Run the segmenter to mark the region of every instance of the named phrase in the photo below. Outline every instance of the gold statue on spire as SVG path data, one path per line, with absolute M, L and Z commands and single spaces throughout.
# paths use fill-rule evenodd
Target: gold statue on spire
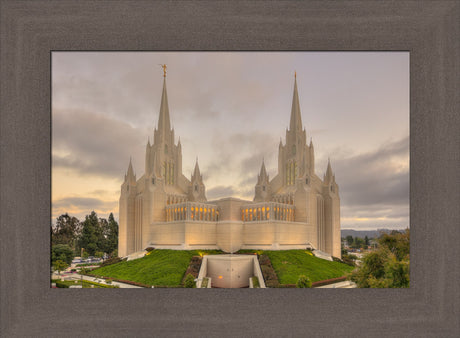
M 165 77 L 166 77 L 166 73 L 167 65 L 165 64 L 158 64 L 163 68 L 164 76 Z
M 295 79 L 296 77 L 296 70 L 295 72 Z

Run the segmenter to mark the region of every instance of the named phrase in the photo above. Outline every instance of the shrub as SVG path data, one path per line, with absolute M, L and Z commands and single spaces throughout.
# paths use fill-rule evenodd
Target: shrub
M 118 257 L 113 257 L 111 258 L 110 258 L 106 260 L 102 263 L 101 262 L 100 267 L 102 267 L 118 263 L 122 261 L 122 259 Z
M 87 268 L 83 267 L 80 269 L 80 274 L 84 274 L 83 275 L 89 274 L 89 273 L 91 270 Z
M 259 281 L 257 276 L 253 276 L 252 279 L 253 284 L 253 288 L 260 288 Z
M 64 270 L 68 267 L 68 265 L 65 261 L 59 260 L 57 260 L 53 262 L 53 266 L 54 270 L 58 271 L 59 273 Z
M 186 288 L 195 288 L 196 286 L 194 279 L 195 279 L 193 275 L 192 274 L 188 274 L 185 279 L 184 286 Z
M 55 282 L 57 288 L 70 288 L 68 287 L 70 286 L 65 283 L 61 281 L 57 280 Z
M 259 261 L 262 273 L 265 281 L 265 285 L 270 288 L 279 287 L 279 282 L 278 277 L 274 269 L 268 256 L 263 254 L 259 256 Z
M 300 275 L 297 281 L 296 286 L 298 288 L 311 288 L 312 284 L 311 280 L 307 277 L 304 275 Z
M 317 287 L 331 284 L 344 281 L 347 280 L 347 276 L 341 276 L 343 277 L 339 277 L 325 280 L 313 282 L 312 285 L 312 287 Z

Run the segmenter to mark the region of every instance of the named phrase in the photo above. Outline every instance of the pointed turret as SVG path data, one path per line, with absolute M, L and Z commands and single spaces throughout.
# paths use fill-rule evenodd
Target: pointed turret
M 198 202 L 202 202 L 206 201 L 205 191 L 205 187 L 203 182 L 198 163 L 198 159 L 197 157 L 195 166 L 194 171 L 191 178 L 191 184 L 189 192 L 189 199 L 192 201 Z
M 315 161 L 314 146 L 311 138 L 310 141 L 309 149 L 310 155 L 310 173 L 313 174 L 314 174 L 315 168 Z
M 268 183 L 269 179 L 269 177 L 266 171 L 265 165 L 263 160 L 259 176 L 258 177 L 258 182 L 257 184 L 259 185 L 264 183 Z
M 296 74 L 295 76 L 294 91 L 291 111 L 290 124 L 290 131 L 301 131 L 302 129 L 302 124 L 300 107 L 298 91 L 297 87 Z
M 332 182 L 333 178 L 333 175 L 330 162 L 330 159 L 328 159 L 328 164 L 326 172 L 324 176 L 324 183 L 328 184 Z
M 257 202 L 269 201 L 271 194 L 271 189 L 268 175 L 265 166 L 264 161 L 263 159 L 260 172 L 257 183 L 255 187 L 255 194 L 254 201 Z
M 132 160 L 130 156 L 130 160 L 127 173 L 125 177 L 125 181 L 126 180 L 130 183 L 136 183 L 136 176 L 135 176 L 132 164 Z
M 202 176 L 201 176 L 199 167 L 198 162 L 198 158 L 196 158 L 196 162 L 194 170 L 194 173 L 193 173 L 191 178 L 192 182 L 198 179 L 199 180 L 201 180 Z
M 148 138 L 148 142 L 146 146 L 145 164 L 145 172 L 147 176 L 149 174 L 151 170 L 150 165 L 151 149 L 150 138 Z

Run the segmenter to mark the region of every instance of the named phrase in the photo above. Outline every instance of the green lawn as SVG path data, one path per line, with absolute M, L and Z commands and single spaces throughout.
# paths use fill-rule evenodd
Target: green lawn
M 334 278 L 343 276 L 352 271 L 354 267 L 338 262 L 324 260 L 313 256 L 304 250 L 288 250 L 284 251 L 263 251 L 263 253 L 269 257 L 272 265 L 278 276 L 280 284 L 295 284 L 299 276 L 302 275 L 309 277 L 312 282 Z
M 142 258 L 130 261 L 125 261 L 93 270 L 92 274 L 99 276 L 109 277 L 123 280 L 127 280 L 148 285 L 161 286 L 178 286 L 180 285 L 192 257 L 200 254 L 218 254 L 222 253 L 221 251 L 199 250 L 153 250 L 146 256 Z M 271 262 L 281 284 L 295 284 L 300 275 L 306 275 L 312 282 L 334 278 L 343 276 L 353 270 L 353 267 L 342 263 L 328 261 L 315 257 L 303 250 L 270 251 L 250 250 L 241 250 L 240 253 L 262 253 L 266 255 L 270 258 Z
M 180 251 L 178 250 L 154 250 L 142 258 L 130 261 L 125 261 L 93 270 L 91 273 L 99 276 L 110 277 L 119 279 L 132 281 L 148 285 L 175 286 L 180 285 L 192 257 L 201 254 L 212 254 L 223 253 L 219 251 L 199 250 Z

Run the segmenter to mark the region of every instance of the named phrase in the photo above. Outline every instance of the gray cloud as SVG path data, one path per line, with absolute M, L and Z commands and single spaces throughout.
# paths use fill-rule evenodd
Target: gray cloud
M 382 145 L 379 149 L 374 152 L 348 157 L 334 158 L 332 163 L 336 178 L 339 184 L 342 199 L 351 205 L 395 204 L 404 203 L 408 203 L 409 195 L 409 173 L 408 168 L 398 168 L 400 161 L 406 161 L 408 165 L 409 153 L 409 140 L 407 136 L 401 140 Z
M 400 162 L 409 162 L 409 137 L 400 140 L 386 143 L 374 152 L 346 157 L 333 156 L 332 168 L 336 175 L 336 180 L 339 185 L 342 210 L 341 217 L 370 218 L 385 218 L 385 220 L 371 220 L 360 226 L 368 227 L 370 222 L 377 223 L 373 226 L 396 225 L 404 227 L 409 225 L 409 170 L 407 166 L 402 166 Z
M 107 218 L 111 212 L 113 213 L 115 218 L 118 219 L 118 213 L 114 212 L 118 206 L 118 201 L 109 201 L 97 198 L 87 197 L 65 197 L 57 200 L 53 200 L 53 210 L 52 221 L 53 221 L 62 214 L 67 213 L 72 216 L 77 217 L 80 221 L 84 220 L 86 215 L 89 215 L 92 211 L 96 211 L 97 215 L 102 218 Z
M 206 192 L 208 200 L 219 199 L 219 198 L 228 197 L 232 196 L 235 192 L 234 188 L 231 186 L 217 186 L 210 189 Z
M 242 182 L 251 177 L 256 178 L 261 166 L 263 158 L 272 157 L 276 148 L 276 139 L 269 133 L 259 132 L 255 132 L 250 134 L 240 133 L 233 133 L 229 135 L 214 134 L 212 144 L 212 151 L 217 155 L 213 157 L 213 161 L 207 168 L 209 176 L 216 175 L 221 175 L 222 171 L 227 171 L 236 172 Z M 274 141 L 272 144 L 270 140 Z
M 52 132 L 53 136 L 53 168 L 68 168 L 76 171 L 82 175 L 94 175 L 117 178 L 122 176 L 128 165 L 129 157 L 133 155 L 138 164 L 137 170 L 139 174 L 141 161 L 145 155 L 143 153 L 148 132 L 146 129 L 137 129 L 124 122 L 93 112 L 58 109 L 54 109 L 53 114 Z
M 67 197 L 59 199 L 53 201 L 53 208 L 75 209 L 82 210 L 87 214 L 94 210 L 99 209 L 112 209 L 117 206 L 118 202 L 116 201 L 108 201 L 97 198 L 85 197 Z
M 104 206 L 107 202 L 104 201 L 96 198 L 92 198 L 88 197 L 84 198 L 80 197 L 66 197 L 68 198 L 64 198 L 53 201 L 53 206 L 56 207 L 74 207 L 90 209 L 89 211 L 93 210 L 93 209 L 90 208 L 98 208 Z
M 340 189 L 343 213 L 352 215 L 402 218 L 407 209 L 398 209 L 398 205 L 408 206 L 409 175 L 407 169 L 398 168 L 398 162 L 408 158 L 408 139 L 387 143 L 374 152 L 368 150 L 385 138 L 398 138 L 408 133 L 408 54 L 394 53 L 133 53 L 52 53 L 53 167 L 71 169 L 83 176 L 96 175 L 121 181 L 131 155 L 138 178 L 143 173 L 146 142 L 158 117 L 163 80 L 159 63 L 168 63 L 168 94 L 172 124 L 183 145 L 184 173 L 188 178 L 197 154 L 200 159 L 200 165 L 210 197 L 237 195 L 251 200 L 263 156 L 271 179 L 276 174 L 278 142 L 289 122 L 294 69 L 297 73 L 303 121 L 315 143 L 317 168 L 326 169 L 324 154 L 329 153 Z M 342 147 L 325 152 L 323 148 L 329 149 L 338 143 Z M 357 120 L 363 125 L 357 129 Z

